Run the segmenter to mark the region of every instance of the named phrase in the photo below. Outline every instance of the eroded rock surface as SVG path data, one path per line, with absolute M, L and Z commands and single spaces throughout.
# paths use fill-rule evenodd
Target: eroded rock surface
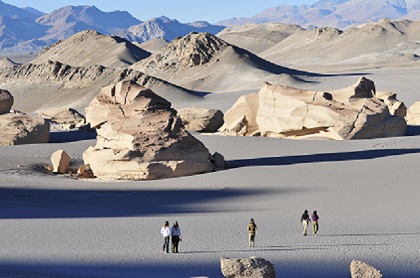
M 283 137 L 300 139 L 305 138 L 319 138 L 340 140 L 349 139 L 365 139 L 398 136 L 404 135 L 407 124 L 404 118 L 406 109 L 402 102 L 397 101 L 395 95 L 389 94 L 380 94 L 385 100 L 378 98 L 374 83 L 370 80 L 362 77 L 356 84 L 347 88 L 329 92 L 311 91 L 285 86 L 266 83 L 258 94 L 241 96 L 231 109 L 226 112 L 224 118 L 225 122 L 220 130 L 222 134 L 252 136 Z M 393 116 L 389 110 L 393 111 Z
M 380 271 L 369 265 L 363 262 L 355 260 L 353 260 L 350 266 L 351 278 L 382 278 L 382 275 Z
M 223 124 L 223 114 L 220 110 L 192 107 L 188 107 L 186 108 L 178 109 L 178 114 L 187 130 L 192 130 L 200 132 L 216 132 Z
M 92 127 L 97 127 L 97 145 L 85 151 L 83 155 L 85 164 L 89 164 L 96 177 L 116 179 L 139 180 L 169 178 L 210 172 L 214 170 L 214 166 L 209 160 L 210 153 L 204 145 L 185 130 L 183 125 L 175 110 L 171 108 L 171 103 L 150 90 L 131 81 L 125 81 L 103 88 L 100 92 L 92 101 L 86 111 L 86 118 Z
M 46 143 L 49 141 L 50 129 L 50 124 L 40 117 L 32 117 L 21 112 L 11 110 L 14 99 L 10 92 L 0 89 L 0 145 L 10 145 L 27 144 Z
M 273 265 L 268 261 L 263 258 L 256 257 L 244 258 L 224 258 L 220 258 L 221 266 L 221 270 L 224 277 L 229 278 L 238 278 L 242 277 L 255 278 L 275 278 L 275 271 Z

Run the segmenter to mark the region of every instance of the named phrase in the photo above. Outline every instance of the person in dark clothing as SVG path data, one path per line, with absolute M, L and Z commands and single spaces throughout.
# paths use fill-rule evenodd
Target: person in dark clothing
M 314 210 L 312 216 L 311 215 L 312 221 L 313 235 L 316 236 L 319 229 L 319 225 L 318 223 L 319 217 L 316 210 Z
M 305 210 L 301 217 L 301 222 L 303 225 L 303 235 L 306 236 L 307 234 L 307 229 L 308 225 L 311 220 L 310 221 L 310 217 L 308 213 L 308 210 Z
M 248 228 L 249 238 L 248 236 L 249 242 L 249 246 L 250 248 L 254 247 L 255 238 L 257 227 L 253 218 L 251 218 L 249 224 L 248 223 Z
M 179 251 L 178 249 L 179 243 L 182 239 L 181 238 L 181 230 L 177 221 L 175 221 L 171 229 L 171 236 L 172 244 L 172 248 L 171 248 L 173 253 L 178 253 Z

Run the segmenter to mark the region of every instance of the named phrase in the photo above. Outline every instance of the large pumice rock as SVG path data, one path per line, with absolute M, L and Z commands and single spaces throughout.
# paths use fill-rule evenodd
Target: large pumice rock
M 0 88 L 0 115 L 3 114 L 9 113 L 14 102 L 14 99 L 12 95 L 6 90 L 1 90 Z
M 89 164 L 96 177 L 109 179 L 142 180 L 170 178 L 210 172 L 214 170 L 214 165 L 209 161 L 210 153 L 204 145 L 185 130 L 175 110 L 171 108 L 171 103 L 150 90 L 132 81 L 125 81 L 103 88 L 86 109 L 86 118 L 92 127 L 97 127 L 97 143 L 95 147 L 91 147 L 84 152 L 83 156 L 85 164 Z
M 178 109 L 178 114 L 187 130 L 192 130 L 200 132 L 216 132 L 223 124 L 223 112 L 219 110 L 202 108 L 192 107 L 185 107 L 187 108 Z
M 221 271 L 224 277 L 229 278 L 249 277 L 250 278 L 275 278 L 275 270 L 272 264 L 268 261 L 263 258 L 256 257 L 244 258 L 225 258 L 220 258 L 221 267 Z
M 50 124 L 40 117 L 32 117 L 24 113 L 11 111 L 14 99 L 10 92 L 4 90 L 0 90 L 0 146 L 11 145 L 46 143 L 49 141 L 50 131 Z
M 365 139 L 398 136 L 404 135 L 407 124 L 404 118 L 406 109 L 402 103 L 397 101 L 395 95 L 389 94 L 380 94 L 385 99 L 381 99 L 376 96 L 376 90 L 373 81 L 362 77 L 355 85 L 339 90 L 327 92 L 311 91 L 285 86 L 265 83 L 259 93 L 240 97 L 230 110 L 225 113 L 225 123 L 219 131 L 223 134 L 231 135 L 260 136 L 301 139 L 306 138 L 333 139 L 337 140 L 352 139 Z M 390 112 L 390 108 L 387 103 L 394 106 L 393 116 Z
M 369 265 L 361 261 L 353 260 L 350 266 L 351 278 L 381 278 L 383 277 L 380 271 Z

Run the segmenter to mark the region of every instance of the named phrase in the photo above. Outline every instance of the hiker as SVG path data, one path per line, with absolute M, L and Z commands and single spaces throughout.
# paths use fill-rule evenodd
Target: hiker
M 178 246 L 180 241 L 182 240 L 181 235 L 181 230 L 177 221 L 175 221 L 171 229 L 171 236 L 172 244 L 172 248 L 171 248 L 173 253 L 178 253 Z
M 171 233 L 171 231 L 169 227 L 169 221 L 165 221 L 163 227 L 161 229 L 161 233 L 164 239 L 163 252 L 169 253 L 169 241 Z
M 318 223 L 319 217 L 316 210 L 314 210 L 312 216 L 311 215 L 312 221 L 313 235 L 316 236 L 319 228 Z
M 254 247 L 255 235 L 256 235 L 257 225 L 255 223 L 253 218 L 251 218 L 249 224 L 248 224 L 249 242 L 249 247 Z
M 311 221 L 308 213 L 308 210 L 305 210 L 301 217 L 301 221 L 303 225 L 303 235 L 306 236 L 307 234 L 307 228 L 310 221 Z

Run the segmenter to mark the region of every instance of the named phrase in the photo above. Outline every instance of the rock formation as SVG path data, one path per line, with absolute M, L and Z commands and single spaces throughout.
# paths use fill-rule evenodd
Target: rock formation
M 221 266 L 221 270 L 224 277 L 229 278 L 245 277 L 252 278 L 275 278 L 275 271 L 273 265 L 268 261 L 262 258 L 255 257 L 234 259 L 232 258 L 224 258 L 220 258 Z
M 51 126 L 51 129 L 64 130 L 69 130 L 77 128 L 87 128 L 86 120 L 84 116 L 76 110 L 71 108 L 64 109 L 53 109 L 40 112 L 40 116 L 50 122 Z
M 192 130 L 202 132 L 216 132 L 223 124 L 223 113 L 219 110 L 202 108 L 190 107 L 178 109 L 178 114 L 187 130 Z
M 353 260 L 350 266 L 351 278 L 382 278 L 382 275 L 380 271 L 369 265 L 363 262 L 355 260 Z
M 373 81 L 362 77 L 355 85 L 339 90 L 327 92 L 309 91 L 286 86 L 265 84 L 258 94 L 253 94 L 240 97 L 230 110 L 225 113 L 225 123 L 220 130 L 222 134 L 235 135 L 276 137 L 301 139 L 306 138 L 319 138 L 340 140 L 349 139 L 363 139 L 387 137 L 404 135 L 407 124 L 403 116 L 405 112 L 403 105 L 394 98 L 394 102 L 398 108 L 394 109 L 395 116 L 391 115 L 389 107 L 386 102 L 376 97 L 376 90 Z
M 70 157 L 64 150 L 59 150 L 55 152 L 54 152 L 51 157 L 51 161 L 53 165 L 53 170 L 52 170 L 54 173 L 65 174 L 67 171 L 70 165 L 71 158 Z
M 418 126 L 420 125 L 420 101 L 417 101 L 419 102 L 415 102 L 412 106 L 410 106 L 407 112 L 406 120 L 407 120 L 407 125 Z
M 95 147 L 91 147 L 84 152 L 83 156 L 85 164 L 89 164 L 94 173 L 98 177 L 116 179 L 139 180 L 169 178 L 210 172 L 214 170 L 214 166 L 209 160 L 210 154 L 203 144 L 185 130 L 180 119 L 176 114 L 176 110 L 171 108 L 171 103 L 150 90 L 131 81 L 124 81 L 103 88 L 100 92 L 91 102 L 86 111 L 86 118 L 92 127 L 97 127 L 97 143 Z
M 39 117 L 31 117 L 25 114 L 12 111 L 11 110 L 14 100 L 13 96 L 7 90 L 0 90 L 0 146 L 9 145 L 47 143 L 49 140 L 50 124 Z

